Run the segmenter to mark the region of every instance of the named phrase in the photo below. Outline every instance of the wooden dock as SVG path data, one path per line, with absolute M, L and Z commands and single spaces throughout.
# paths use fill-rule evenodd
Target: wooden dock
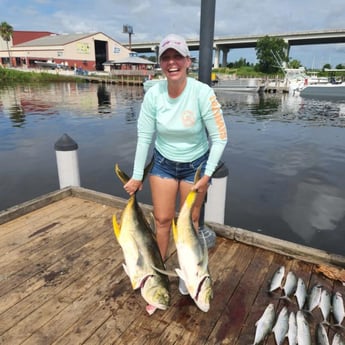
M 112 75 L 106 76 L 95 76 L 91 74 L 92 75 L 82 76 L 75 76 L 80 79 L 84 80 L 87 82 L 93 83 L 110 84 L 131 85 L 142 85 L 145 80 L 145 78 L 141 76 L 135 76 L 137 75 L 129 76 L 125 75 L 111 76 Z
M 304 279 L 308 289 L 317 282 L 330 291 L 340 291 L 345 297 L 345 288 L 341 282 L 318 272 L 319 264 L 337 266 L 340 273 L 345 264 L 345 258 L 240 229 L 210 223 L 217 234 L 216 246 L 209 250 L 209 266 L 214 284 L 214 296 L 209 313 L 201 312 L 189 297 L 180 295 L 177 288 L 177 278 L 170 278 L 172 302 L 170 308 L 165 311 L 158 310 L 151 317 L 146 313 L 144 301 L 138 291 L 133 291 L 122 267 L 123 255 L 113 233 L 111 222 L 112 215 L 122 210 L 127 200 L 80 188 L 68 188 L 46 195 L 0 213 L 0 344 L 12 345 L 85 344 L 189 344 L 216 344 L 249 345 L 254 343 L 255 324 L 269 303 L 274 303 L 277 311 L 286 304 L 291 312 L 298 309 L 295 301 L 288 303 L 266 293 L 267 285 L 275 270 L 282 265 Z M 310 324 L 313 337 L 316 323 L 323 319 L 319 309 L 315 309 Z M 168 269 L 172 269 L 177 261 L 173 244 L 167 262 Z M 264 344 L 276 344 L 272 333 Z M 334 332 L 329 328 L 329 335 L 331 340 Z M 145 211 L 149 211 L 151 207 L 142 205 Z

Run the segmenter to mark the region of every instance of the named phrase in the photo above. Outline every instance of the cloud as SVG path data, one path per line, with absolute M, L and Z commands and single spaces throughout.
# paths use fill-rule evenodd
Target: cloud
M 50 0 L 34 0 L 29 2 L 25 0 L 1 0 L 0 5 L 1 21 L 6 21 L 17 30 L 38 30 L 65 33 L 101 31 L 120 42 L 127 42 L 128 38 L 122 32 L 123 24 L 133 25 L 134 33 L 132 42 L 157 41 L 164 37 L 167 33 L 176 32 L 188 38 L 198 38 L 200 31 L 200 20 L 201 0 L 167 0 L 163 2 L 159 0 L 128 0 L 124 1 L 112 0 L 97 0 L 97 5 L 89 0 L 76 0 L 72 2 L 65 0 L 54 1 Z M 227 0 L 216 0 L 214 37 L 265 34 L 272 34 L 313 30 L 343 29 L 345 25 L 345 3 L 338 0 L 328 0 L 326 7 L 323 0 L 263 0 L 259 1 Z M 344 47 L 324 45 L 316 53 L 323 57 L 319 64 L 328 63 L 325 59 L 330 60 L 334 63 L 345 63 L 345 58 L 341 57 Z M 302 58 L 309 63 L 315 60 L 315 50 L 310 49 L 312 53 L 307 56 L 310 47 L 299 50 L 296 59 Z

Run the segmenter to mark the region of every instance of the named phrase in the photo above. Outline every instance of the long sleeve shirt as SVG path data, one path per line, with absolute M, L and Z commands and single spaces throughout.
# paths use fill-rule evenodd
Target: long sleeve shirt
M 188 76 L 186 86 L 181 95 L 176 98 L 169 97 L 166 80 L 160 82 L 149 89 L 144 97 L 137 124 L 138 136 L 132 177 L 137 180 L 142 180 L 143 172 L 149 149 L 153 139 L 155 136 L 155 148 L 167 159 L 178 162 L 192 162 L 210 150 L 209 158 L 206 165 L 205 174 L 211 176 L 215 170 L 227 143 L 227 131 L 221 108 L 211 87 Z

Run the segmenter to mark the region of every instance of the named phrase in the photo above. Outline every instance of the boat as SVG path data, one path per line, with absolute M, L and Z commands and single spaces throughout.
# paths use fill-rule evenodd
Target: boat
M 305 97 L 314 97 L 341 98 L 345 98 L 345 83 L 341 83 L 337 84 L 327 83 L 329 84 L 318 84 L 306 85 L 300 92 L 300 96 Z
M 62 67 L 61 66 L 61 64 L 58 64 L 52 61 L 53 60 L 43 61 L 39 61 L 35 60 L 35 64 L 40 68 L 54 69 Z
M 163 78 L 156 78 L 154 79 L 148 79 L 143 82 L 144 93 L 145 92 L 147 92 L 147 90 L 159 82 L 160 81 L 165 79 Z
M 259 92 L 262 86 L 262 79 L 260 78 L 240 78 L 236 79 L 226 79 L 220 80 L 215 84 L 212 86 L 215 91 L 223 91 L 244 92 Z
M 345 83 L 343 79 L 337 80 L 335 74 L 337 72 L 345 72 L 345 69 L 325 69 L 325 71 L 329 72 L 328 83 L 323 83 L 319 82 L 314 84 L 306 83 L 300 91 L 300 96 L 305 97 L 310 97 L 341 98 L 345 98 Z
M 259 92 L 261 85 L 261 79 L 253 78 L 243 78 L 239 79 L 232 79 L 220 80 L 212 85 L 212 86 L 215 91 L 222 91 L 245 92 Z M 160 81 L 165 79 L 161 78 L 159 79 L 148 79 L 143 82 L 144 91 L 146 92 L 148 89 Z

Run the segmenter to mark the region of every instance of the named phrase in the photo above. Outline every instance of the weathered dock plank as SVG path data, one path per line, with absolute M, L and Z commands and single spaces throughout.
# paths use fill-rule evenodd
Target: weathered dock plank
M 345 266 L 345 259 L 340 256 L 296 245 L 239 229 L 217 224 L 210 224 L 218 234 L 216 246 L 209 250 L 209 266 L 214 284 L 214 296 L 209 313 L 201 312 L 189 297 L 180 295 L 178 291 L 178 279 L 171 276 L 171 307 L 165 311 L 158 310 L 151 317 L 145 312 L 145 302 L 138 291 L 133 291 L 122 267 L 123 257 L 122 252 L 114 237 L 111 222 L 112 214 L 121 212 L 126 200 L 80 188 L 68 188 L 36 199 L 0 213 L 0 344 L 45 344 L 146 344 L 230 344 L 235 345 L 252 344 L 255 336 L 255 324 L 269 303 L 274 303 L 277 315 L 283 306 L 296 313 L 298 309 L 295 297 L 289 302 L 279 298 L 283 292 L 279 289 L 270 295 L 266 292 L 274 271 L 281 265 L 303 279 L 309 291 L 315 283 L 319 283 L 330 292 L 339 291 L 345 296 L 345 286 L 340 282 L 329 278 L 315 271 L 319 264 L 336 265 L 340 268 Z M 166 264 L 170 271 L 177 266 L 177 256 L 172 242 Z M 312 313 L 310 328 L 313 335 L 317 323 L 323 319 L 317 307 Z M 274 335 L 270 334 L 265 341 L 266 345 L 275 344 Z M 150 212 L 151 207 L 143 204 L 144 211 Z M 329 330 L 330 340 L 335 331 Z

